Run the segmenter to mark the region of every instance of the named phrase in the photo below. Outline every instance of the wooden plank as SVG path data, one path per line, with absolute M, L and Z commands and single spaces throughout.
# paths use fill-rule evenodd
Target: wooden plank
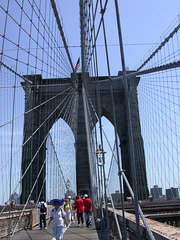
M 78 227 L 77 221 L 76 223 L 71 224 L 71 226 L 65 231 L 64 235 L 63 240 L 79 240 L 83 239 L 96 240 L 101 239 L 105 240 L 107 238 L 104 238 L 105 235 L 102 231 L 102 234 L 100 232 L 96 231 L 95 226 L 90 226 L 88 229 L 85 225 L 82 227 Z M 52 224 L 46 229 L 40 230 L 38 225 L 32 230 L 29 229 L 21 231 L 18 233 L 14 234 L 14 236 L 10 236 L 10 239 L 15 240 L 29 240 L 27 239 L 36 240 L 42 239 L 45 240 L 54 240 L 53 235 Z M 98 233 L 101 238 L 102 235 L 102 239 L 98 237 Z M 4 240 L 7 238 L 2 238 L 2 240 Z

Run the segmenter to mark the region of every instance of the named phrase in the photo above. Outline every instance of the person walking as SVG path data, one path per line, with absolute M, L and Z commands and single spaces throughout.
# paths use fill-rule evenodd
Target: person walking
M 85 217 L 86 225 L 89 229 L 89 226 L 91 226 L 92 212 L 92 202 L 90 198 L 89 198 L 87 194 L 85 194 L 84 197 L 85 198 L 84 201 L 84 207 Z
M 73 202 L 71 199 L 71 196 L 68 196 L 68 200 L 70 205 L 72 206 Z
M 80 221 L 81 219 L 81 223 L 83 227 L 84 221 L 83 216 L 84 208 L 83 210 L 84 203 L 82 199 L 78 196 L 76 198 L 75 204 L 77 212 L 78 226 L 79 228 L 80 226 Z
M 66 218 L 68 222 L 69 225 L 71 221 L 72 211 L 72 207 L 68 199 L 66 199 L 65 202 L 64 206 L 64 210 L 66 213 Z
M 41 202 L 39 202 L 37 206 L 39 209 L 40 223 L 40 230 L 42 230 L 42 221 L 44 224 L 44 229 L 47 229 L 46 224 L 46 219 L 47 209 L 47 205 L 43 198 L 42 197 Z
M 65 221 L 67 227 L 68 225 L 68 223 L 66 218 L 66 214 L 64 210 L 60 207 L 63 205 L 63 201 L 62 201 L 58 199 L 52 199 L 50 202 L 51 205 L 55 207 L 51 210 L 50 216 L 50 220 L 48 224 L 49 226 L 51 222 L 53 219 L 53 234 L 56 239 L 57 240 L 61 240 L 63 239 L 63 235 L 64 221 Z

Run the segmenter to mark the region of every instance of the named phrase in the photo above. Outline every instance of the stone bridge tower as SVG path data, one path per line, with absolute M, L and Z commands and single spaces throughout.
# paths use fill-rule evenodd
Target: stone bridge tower
M 42 79 L 42 75 L 30 75 L 26 76 L 32 83 L 21 83 L 25 91 L 25 112 L 30 111 L 25 115 L 24 124 L 24 144 L 31 135 L 31 140 L 24 145 L 22 155 L 22 175 L 24 174 L 30 162 L 32 161 L 31 167 L 27 171 L 25 176 L 22 180 L 22 186 L 21 203 L 25 203 L 28 197 L 33 185 L 46 157 L 46 137 L 48 133 L 57 119 L 58 118 L 63 118 L 65 112 L 69 106 L 58 106 L 58 103 L 62 102 L 67 96 L 69 92 L 68 88 L 72 83 L 70 78 L 64 79 Z M 75 116 L 76 126 L 76 135 L 74 129 L 70 126 L 76 137 L 76 166 L 77 188 L 77 193 L 80 194 L 86 193 L 91 191 L 90 174 L 87 143 L 87 136 L 85 124 L 82 90 L 82 86 L 83 80 L 80 73 L 77 75 L 79 83 L 77 88 L 74 89 L 76 96 L 76 101 L 78 112 Z M 131 115 L 133 131 L 135 155 L 138 192 L 139 199 L 146 199 L 148 195 L 143 140 L 141 134 L 138 106 L 137 93 L 136 88 L 140 79 L 136 78 L 133 81 L 133 89 L 130 88 L 131 92 L 130 99 Z M 120 141 L 122 166 L 131 185 L 133 180 L 132 176 L 128 145 L 127 123 L 126 118 L 126 108 L 124 98 L 124 90 L 122 80 L 113 80 L 114 99 L 116 115 L 117 129 Z M 98 79 L 101 102 L 101 116 L 105 116 L 113 125 L 113 117 L 109 83 L 108 77 L 101 77 Z M 42 186 L 45 174 L 45 166 L 39 177 L 37 184 L 30 198 L 36 201 Z M 35 131 L 45 120 L 47 121 L 39 130 Z M 42 196 L 46 196 L 45 187 L 43 187 Z M 55 100 L 48 101 L 48 99 L 58 95 Z M 129 196 L 127 188 L 125 188 L 125 196 Z M 97 102 L 96 96 L 93 102 Z M 95 79 L 89 78 L 90 82 Z M 48 102 L 44 105 L 42 103 L 46 101 Z M 41 106 L 36 109 L 39 104 Z M 138 149 L 142 149 L 139 153 Z M 35 109 L 32 111 L 28 110 Z

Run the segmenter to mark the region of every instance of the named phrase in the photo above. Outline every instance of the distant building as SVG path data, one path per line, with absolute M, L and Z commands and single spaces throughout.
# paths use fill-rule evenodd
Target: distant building
M 75 193 L 70 189 L 69 188 L 65 194 L 65 199 L 69 198 L 67 197 L 70 196 L 71 196 L 71 199 L 75 198 Z
M 154 199 L 162 198 L 162 188 L 158 187 L 158 185 L 154 185 L 154 186 L 155 187 L 150 189 L 151 195 L 153 196 L 153 200 Z
M 121 200 L 121 195 L 119 191 L 117 189 L 114 194 L 113 192 L 111 195 L 113 200 L 113 202 L 120 202 Z
M 179 198 L 179 193 L 178 188 L 171 187 L 170 189 L 166 189 L 166 199 Z

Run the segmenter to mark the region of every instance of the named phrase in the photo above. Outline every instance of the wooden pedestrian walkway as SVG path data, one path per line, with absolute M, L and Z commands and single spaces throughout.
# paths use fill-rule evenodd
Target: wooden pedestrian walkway
M 96 227 L 92 226 L 88 228 L 86 226 L 80 227 L 77 226 L 77 223 L 73 223 L 75 224 L 71 224 L 71 225 L 67 230 L 64 235 L 64 236 L 63 240 L 84 240 L 82 239 L 91 240 L 97 240 L 99 239 L 98 234 L 98 233 L 95 228 Z
M 87 228 L 86 226 L 80 227 L 78 227 L 77 223 L 72 223 L 69 228 L 65 229 L 63 240 L 106 240 L 105 233 L 100 231 L 100 230 L 97 231 L 94 225 Z M 10 239 L 15 240 L 37 240 L 41 239 L 46 240 L 55 240 L 55 238 L 53 238 L 52 229 L 52 224 L 46 229 L 41 230 L 40 231 L 39 226 L 36 227 L 32 230 L 24 230 L 17 233 L 12 236 L 10 236 Z M 8 238 L 3 238 L 3 240 L 7 239 Z

